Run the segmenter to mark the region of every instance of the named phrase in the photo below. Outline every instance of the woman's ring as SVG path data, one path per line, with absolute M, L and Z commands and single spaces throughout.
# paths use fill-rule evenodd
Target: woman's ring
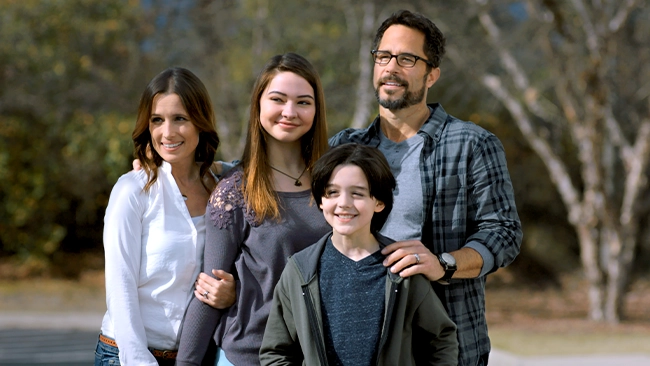
M 420 262 L 420 258 L 418 254 L 416 253 L 413 254 L 416 260 L 416 264 L 419 264 Z
M 210 292 L 206 291 L 203 293 L 203 297 L 207 299 L 208 299 L 208 295 L 209 293 Z

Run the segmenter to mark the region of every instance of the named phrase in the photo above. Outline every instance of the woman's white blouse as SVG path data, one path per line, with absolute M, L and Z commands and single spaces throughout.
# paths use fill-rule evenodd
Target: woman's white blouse
M 205 239 L 205 220 L 203 216 L 196 218 L 196 225 L 191 218 L 181 193 L 171 173 L 171 166 L 165 161 L 158 170 L 158 178 L 147 194 L 142 190 L 148 178 L 144 171 L 132 171 L 122 176 L 113 187 L 104 219 L 104 232 L 103 236 L 106 266 L 106 292 L 107 310 L 102 323 L 102 334 L 115 339 L 118 346 L 120 361 L 123 365 L 158 365 L 148 349 L 173 350 L 178 349 L 179 332 L 186 308 L 193 294 L 194 282 L 202 266 L 202 258 Z

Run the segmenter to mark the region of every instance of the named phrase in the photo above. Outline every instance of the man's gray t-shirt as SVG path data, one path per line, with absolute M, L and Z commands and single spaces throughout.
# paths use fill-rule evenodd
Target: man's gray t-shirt
M 384 226 L 380 231 L 381 234 L 397 241 L 406 240 L 420 240 L 423 220 L 422 214 L 423 210 L 422 187 L 420 175 L 419 161 L 424 140 L 420 135 L 416 134 L 404 141 L 396 143 L 389 139 L 380 131 L 380 143 L 378 148 L 385 156 L 397 182 L 397 186 L 394 192 L 394 206 Z M 416 192 L 420 194 L 411 194 Z

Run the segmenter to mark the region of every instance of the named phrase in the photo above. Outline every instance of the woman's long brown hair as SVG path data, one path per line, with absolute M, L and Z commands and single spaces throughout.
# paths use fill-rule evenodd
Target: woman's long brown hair
M 324 94 L 319 76 L 313 66 L 303 57 L 293 52 L 272 57 L 258 76 L 251 95 L 250 113 L 247 137 L 242 162 L 245 178 L 245 182 L 242 188 L 247 207 L 255 212 L 256 221 L 260 222 L 266 218 L 280 219 L 280 213 L 277 194 L 271 180 L 271 171 L 267 151 L 267 134 L 263 129 L 260 118 L 260 100 L 263 92 L 276 75 L 282 72 L 291 72 L 305 79 L 314 90 L 316 111 L 312 127 L 301 139 L 301 155 L 309 173 L 317 159 L 328 149 L 327 128 Z
M 165 70 L 153 78 L 144 90 L 140 100 L 135 128 L 132 134 L 135 149 L 134 153 L 135 157 L 140 160 L 142 166 L 148 177 L 148 181 L 144 188 L 146 193 L 157 179 L 157 168 L 162 164 L 163 160 L 153 147 L 149 127 L 155 95 L 176 93 L 180 98 L 193 124 L 199 132 L 199 141 L 195 153 L 195 162 L 201 162 L 200 171 L 201 182 L 209 194 L 213 188 L 206 186 L 203 177 L 207 174 L 212 163 L 219 144 L 219 139 L 216 129 L 216 121 L 212 103 L 206 88 L 199 78 L 190 71 L 184 68 L 174 67 Z

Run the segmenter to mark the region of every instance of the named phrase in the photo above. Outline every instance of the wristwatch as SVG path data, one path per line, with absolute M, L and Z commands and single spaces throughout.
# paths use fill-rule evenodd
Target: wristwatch
M 442 278 L 437 281 L 442 284 L 449 284 L 449 280 L 450 280 L 457 269 L 456 259 L 450 254 L 448 253 L 444 253 L 440 254 L 436 254 L 437 257 L 442 267 L 446 271 Z

